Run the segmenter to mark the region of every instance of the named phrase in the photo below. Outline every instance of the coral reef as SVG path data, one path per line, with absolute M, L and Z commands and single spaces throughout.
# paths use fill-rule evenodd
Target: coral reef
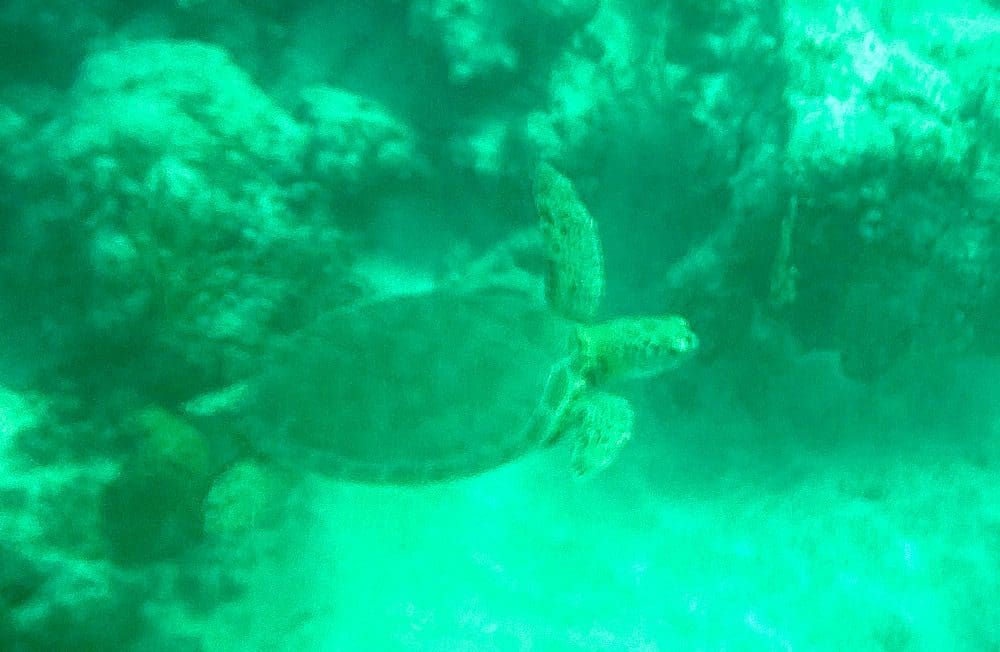
M 381 192 L 385 186 L 404 182 L 418 173 L 421 165 L 416 135 L 411 127 L 378 102 L 341 89 L 319 86 L 302 90 L 302 119 L 308 129 L 307 159 L 306 163 L 307 175 L 322 189 L 335 197 L 366 195 Z
M 966 351 L 992 327 L 981 306 L 994 302 L 1000 289 L 990 278 L 996 255 L 989 214 L 996 211 L 980 201 L 968 201 L 987 160 L 979 154 L 980 111 L 964 105 L 970 94 L 956 77 L 969 74 L 963 67 L 991 65 L 971 58 L 944 68 L 932 46 L 919 53 L 905 42 L 887 37 L 858 8 L 840 8 L 833 25 L 796 13 L 790 27 L 799 38 L 788 42 L 790 67 L 789 102 L 795 116 L 787 147 L 786 168 L 799 197 L 798 253 L 802 293 L 790 316 L 801 334 L 815 343 L 842 349 L 847 368 L 859 377 L 872 378 L 907 360 L 949 357 Z M 869 333 L 863 340 L 854 336 L 857 331 Z M 819 246 L 827 255 L 814 255 Z M 987 47 L 986 41 L 969 47 Z
M 69 96 L 69 108 L 45 130 L 60 183 L 67 189 L 63 208 L 86 219 L 54 223 L 19 257 L 41 259 L 56 256 L 56 246 L 73 248 L 61 258 L 74 273 L 57 294 L 64 307 L 52 315 L 65 319 L 63 338 L 127 369 L 154 362 L 164 375 L 149 380 L 165 400 L 241 376 L 271 334 L 291 328 L 351 295 L 346 247 L 338 229 L 313 213 L 320 208 L 301 177 L 308 132 L 270 100 L 219 48 L 194 42 L 149 41 L 97 53 L 87 58 Z M 184 388 L 169 385 L 178 374 L 186 376 Z

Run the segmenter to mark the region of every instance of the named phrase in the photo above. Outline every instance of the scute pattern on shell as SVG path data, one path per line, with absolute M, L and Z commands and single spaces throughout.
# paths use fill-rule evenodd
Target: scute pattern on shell
M 473 474 L 500 465 L 549 440 L 556 416 L 551 411 L 561 403 L 542 401 L 553 366 L 567 355 L 573 325 L 551 313 L 540 299 L 512 289 L 494 288 L 467 293 L 450 289 L 378 302 L 329 317 L 312 330 L 309 346 L 299 347 L 285 359 L 276 362 L 258 385 L 255 403 L 268 410 L 249 433 L 257 450 L 328 475 L 372 482 L 418 483 Z

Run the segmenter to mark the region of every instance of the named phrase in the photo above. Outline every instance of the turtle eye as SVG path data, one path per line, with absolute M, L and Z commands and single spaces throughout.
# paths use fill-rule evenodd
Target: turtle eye
M 680 345 L 678 349 L 680 353 L 688 353 L 693 351 L 698 348 L 699 341 L 697 337 L 693 332 L 689 332 L 680 338 Z

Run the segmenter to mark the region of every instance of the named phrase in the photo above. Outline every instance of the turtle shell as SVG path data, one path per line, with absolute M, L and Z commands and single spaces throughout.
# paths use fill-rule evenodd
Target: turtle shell
M 381 483 L 418 483 L 470 475 L 496 467 L 548 441 L 554 431 L 562 389 L 547 382 L 555 365 L 566 358 L 574 324 L 551 313 L 542 298 L 503 287 L 467 292 L 443 289 L 423 294 L 386 299 L 334 314 L 312 328 L 304 343 L 272 363 L 257 386 L 253 403 L 254 425 L 246 430 L 253 446 L 266 455 L 331 476 Z

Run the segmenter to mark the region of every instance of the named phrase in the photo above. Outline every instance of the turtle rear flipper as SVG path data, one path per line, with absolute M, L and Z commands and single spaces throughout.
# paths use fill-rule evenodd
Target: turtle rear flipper
M 622 447 L 631 439 L 634 421 L 634 414 L 630 402 L 622 396 L 597 390 L 588 390 L 577 396 L 566 415 L 563 432 L 573 437 L 575 441 L 572 453 L 571 466 L 573 475 L 579 479 L 591 476 L 607 467 L 617 456 Z

